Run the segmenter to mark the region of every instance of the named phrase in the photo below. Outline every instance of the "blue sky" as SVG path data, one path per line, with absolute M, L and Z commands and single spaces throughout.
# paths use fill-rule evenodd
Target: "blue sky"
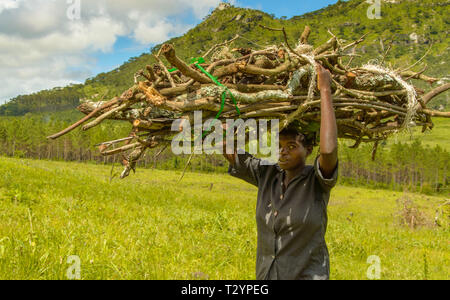
M 98 0 L 0 0 L 0 80 L 2 84 L 0 91 L 0 105 L 14 97 L 56 87 L 61 87 L 73 83 L 82 83 L 88 78 L 93 77 L 99 73 L 110 71 L 120 66 L 130 58 L 149 52 L 150 48 L 171 38 L 182 35 L 195 26 L 219 4 L 221 0 L 116 0 L 112 1 Z M 261 10 L 277 17 L 285 16 L 289 18 L 320 9 L 338 1 L 336 0 L 289 0 L 285 1 L 267 0 L 229 0 L 235 6 Z

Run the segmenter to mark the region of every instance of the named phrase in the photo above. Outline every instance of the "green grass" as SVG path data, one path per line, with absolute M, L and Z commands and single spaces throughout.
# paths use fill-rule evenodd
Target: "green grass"
M 257 191 L 253 186 L 224 174 L 209 175 L 196 173 L 187 173 L 181 183 L 177 182 L 181 172 L 139 169 L 136 174 L 123 181 L 115 179 L 110 183 L 110 167 L 98 165 L 0 158 L 0 258 L 0 279 L 65 279 L 68 267 L 67 258 L 77 254 L 81 260 L 81 279 L 255 279 L 256 231 L 254 211 Z M 381 279 L 449 279 L 448 267 L 450 263 L 449 228 L 447 222 L 441 227 L 430 226 L 412 229 L 398 225 L 395 218 L 398 207 L 395 200 L 405 195 L 397 192 L 338 186 L 333 190 L 330 201 L 327 240 L 330 252 L 332 279 L 366 279 L 369 255 L 378 255 L 381 260 Z M 446 201 L 445 197 L 434 197 L 415 194 L 408 194 L 432 222 L 437 207 Z
M 432 130 L 428 130 L 424 133 L 422 133 L 422 128 L 420 127 L 414 128 L 411 133 L 403 132 L 393 136 L 389 140 L 391 143 L 396 141 L 401 142 L 408 142 L 413 140 L 418 137 L 424 145 L 429 145 L 434 148 L 437 145 L 450 152 L 450 140 L 449 136 L 450 130 L 450 118 L 431 118 L 434 124 L 434 128 Z

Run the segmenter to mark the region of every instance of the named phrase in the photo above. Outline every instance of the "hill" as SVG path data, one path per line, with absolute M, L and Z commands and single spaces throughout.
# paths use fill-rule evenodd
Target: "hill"
M 257 26 L 261 24 L 276 28 L 285 27 L 291 43 L 296 43 L 306 25 L 310 26 L 312 30 L 309 41 L 312 45 L 318 45 L 329 38 L 328 29 L 340 38 L 348 41 L 355 40 L 367 33 L 367 37 L 357 54 L 362 55 L 354 63 L 366 62 L 374 59 L 380 61 L 388 48 L 392 46 L 386 57 L 386 62 L 394 68 L 400 66 L 408 66 L 421 58 L 431 46 L 431 49 L 423 61 L 428 66 L 427 75 L 438 77 L 448 77 L 449 71 L 449 21 L 450 5 L 448 1 L 440 0 L 409 0 L 383 1 L 380 19 L 368 19 L 367 14 L 368 4 L 360 0 L 338 1 L 340 2 L 317 11 L 287 19 L 283 17 L 278 19 L 271 15 L 257 10 L 232 7 L 222 10 L 216 9 L 199 24 L 184 35 L 167 41 L 175 46 L 178 56 L 186 60 L 201 55 L 214 45 L 237 35 L 243 36 L 233 44 L 237 47 L 255 47 L 281 43 L 283 38 L 279 33 L 265 30 Z M 131 58 L 118 68 L 88 79 L 82 84 L 42 91 L 34 94 L 18 96 L 0 107 L 0 115 L 19 116 L 31 112 L 59 111 L 77 107 L 81 98 L 92 98 L 98 100 L 103 97 L 109 98 L 119 95 L 133 83 L 133 76 L 137 71 L 154 62 L 151 53 L 156 53 L 161 45 L 156 45 L 150 52 Z M 450 107 L 447 93 L 433 100 L 432 107 L 437 109 Z M 419 64 L 414 70 L 419 71 L 424 67 Z M 418 83 L 419 87 L 428 88 L 421 83 Z

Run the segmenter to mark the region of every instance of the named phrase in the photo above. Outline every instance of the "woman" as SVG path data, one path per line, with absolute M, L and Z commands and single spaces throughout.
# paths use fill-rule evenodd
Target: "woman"
M 230 163 L 229 174 L 242 179 L 258 187 L 258 192 L 256 212 L 257 228 L 257 251 L 256 276 L 258 280 L 323 279 L 329 279 L 329 257 L 325 239 L 327 223 L 327 207 L 330 195 L 330 190 L 336 185 L 338 170 L 337 147 L 337 128 L 331 94 L 331 73 L 318 64 L 317 69 L 321 99 L 320 155 L 316 159 L 313 166 L 305 165 L 306 158 L 312 153 L 313 145 L 302 134 L 291 127 L 280 132 L 280 155 L 278 164 L 272 165 L 261 164 L 261 160 L 254 157 L 247 153 L 243 154 L 223 154 Z

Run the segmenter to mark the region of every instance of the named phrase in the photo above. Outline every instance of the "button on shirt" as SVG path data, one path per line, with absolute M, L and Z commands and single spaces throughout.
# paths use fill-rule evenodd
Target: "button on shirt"
M 290 181 L 287 187 L 284 186 L 285 171 L 280 168 L 278 164 L 272 165 L 261 164 L 261 160 L 246 153 L 236 155 L 235 168 L 231 164 L 228 171 L 230 175 L 242 179 L 258 188 L 256 211 L 257 235 L 257 247 L 256 276 L 258 280 L 325 279 L 329 279 L 329 255 L 325 240 L 325 236 L 327 225 L 327 207 L 330 195 L 330 190 L 335 186 L 338 176 L 338 166 L 330 179 L 325 179 L 319 168 L 319 156 L 315 161 L 313 166 L 308 165 L 295 177 Z

